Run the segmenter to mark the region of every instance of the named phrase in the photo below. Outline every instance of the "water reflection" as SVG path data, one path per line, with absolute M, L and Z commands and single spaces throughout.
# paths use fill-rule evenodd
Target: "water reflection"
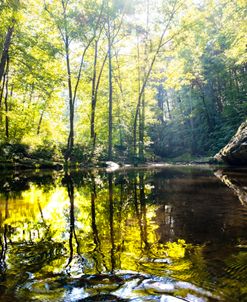
M 245 179 L 241 179 L 241 172 L 239 176 L 239 173 L 236 171 L 232 171 L 226 170 L 220 169 L 222 170 L 218 170 L 215 172 L 215 176 L 217 177 L 237 195 L 242 205 L 247 206 L 247 188 L 246 184 Z
M 223 173 L 216 172 L 216 176 L 209 170 L 188 167 L 181 169 L 168 168 L 160 171 L 132 171 L 106 174 L 99 172 L 40 174 L 18 174 L 1 176 L 0 199 L 0 235 L 0 300 L 9 301 L 84 301 L 142 301 L 170 301 L 171 297 L 188 301 L 245 301 L 247 289 L 246 285 L 247 275 L 247 209 L 243 202 L 234 195 L 247 185 L 246 173 L 234 173 L 234 188 L 229 186 L 230 178 L 220 177 Z

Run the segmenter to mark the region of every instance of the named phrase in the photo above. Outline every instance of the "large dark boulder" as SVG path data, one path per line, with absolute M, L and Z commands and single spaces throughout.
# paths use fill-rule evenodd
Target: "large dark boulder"
M 247 119 L 244 123 L 243 122 L 237 131 L 237 132 L 226 146 L 217 153 L 214 158 L 219 162 L 223 162 L 227 163 L 231 165 L 247 165 Z

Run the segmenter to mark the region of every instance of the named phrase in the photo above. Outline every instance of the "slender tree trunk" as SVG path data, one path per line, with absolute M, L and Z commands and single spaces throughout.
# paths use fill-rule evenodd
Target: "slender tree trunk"
M 169 120 L 170 119 L 172 119 L 170 107 L 169 101 L 168 97 L 164 98 L 166 99 L 166 103 L 168 115 Z M 163 120 L 164 122 L 164 119 Z
M 181 117 L 181 120 L 183 127 L 182 131 L 179 132 L 179 140 L 181 141 L 181 145 L 184 149 L 186 145 L 186 134 L 185 136 L 186 130 L 185 115 L 182 104 L 183 104 L 182 101 L 181 97 L 179 92 L 178 91 L 177 105 L 176 105 L 179 109 Z
M 73 149 L 74 143 L 74 109 L 73 94 L 72 87 L 71 74 L 70 63 L 69 44 L 69 40 L 67 35 L 66 34 L 65 41 L 66 61 L 67 70 L 68 82 L 69 102 L 69 107 L 70 127 L 67 145 L 67 150 L 65 158 L 66 160 L 70 159 L 71 154 Z
M 213 129 L 212 128 L 212 124 L 210 116 L 206 102 L 205 97 L 205 95 L 203 91 L 202 92 L 201 97 L 204 108 L 205 115 L 207 122 L 209 130 Z
M 143 95 L 145 91 L 148 81 L 159 53 L 162 47 L 166 44 L 173 39 L 173 36 L 167 40 L 165 41 L 164 42 L 165 35 L 167 32 L 170 26 L 172 20 L 177 10 L 176 6 L 179 2 L 175 1 L 173 8 L 165 27 L 159 39 L 159 42 L 149 66 L 146 70 L 144 78 L 142 84 L 141 88 L 139 92 L 137 103 L 134 120 L 133 135 L 133 152 L 135 157 L 137 153 L 137 146 L 136 142 L 137 136 L 137 127 L 139 112 Z
M 109 10 L 108 8 L 108 12 L 107 27 L 108 27 L 107 31 L 108 45 L 108 69 L 109 73 L 108 77 L 109 83 L 109 98 L 108 125 L 108 160 L 112 161 L 112 129 L 113 131 L 112 122 L 112 114 L 113 100 L 112 96 L 113 96 L 112 77 L 112 49 L 111 32 L 110 25 Z
M 3 77 L 6 64 L 8 59 L 8 55 L 11 42 L 12 37 L 14 30 L 14 25 L 11 25 L 13 26 L 9 27 L 6 35 L 4 45 L 2 54 L 0 62 L 0 84 L 1 82 Z M 14 23 L 14 20 L 13 21 Z
M 190 124 L 190 126 L 191 130 L 190 128 L 191 144 L 191 153 L 194 154 L 195 154 L 195 141 L 194 128 L 193 113 L 192 115 L 193 111 L 192 102 L 191 87 L 190 89 L 189 101 L 190 107 L 190 120 L 189 118 Z
M 195 84 L 199 90 L 200 94 L 200 98 L 201 98 L 204 109 L 205 116 L 207 123 L 209 131 L 212 129 L 212 123 L 210 115 L 206 101 L 205 96 L 205 89 L 204 84 L 200 82 L 200 79 L 196 79 Z
M 115 53 L 117 68 L 118 76 L 115 76 L 116 82 L 118 85 L 121 95 L 121 99 L 124 104 L 125 101 L 124 92 L 122 84 L 121 74 L 120 69 L 120 65 L 118 60 L 118 56 L 117 52 Z M 122 148 L 123 146 L 123 129 L 121 117 L 121 103 L 119 100 L 118 105 L 118 114 L 119 138 L 119 144 Z
M 33 98 L 34 89 L 35 87 L 33 83 L 31 86 L 31 89 L 29 99 L 30 104 Z
M 139 157 L 142 163 L 143 162 L 145 161 L 144 152 L 144 140 L 145 132 L 144 134 L 145 128 L 145 92 L 144 90 L 141 102 L 140 115 L 140 119 L 139 128 L 140 126 L 139 133 Z M 146 30 L 144 52 L 145 57 L 145 61 L 148 62 L 148 54 L 149 26 L 149 13 L 150 15 L 149 8 L 149 0 L 146 0 Z M 144 65 L 144 79 L 146 76 L 147 71 L 146 69 L 146 65 Z
M 90 131 L 92 144 L 92 150 L 91 157 L 95 156 L 94 155 L 96 144 L 96 139 L 97 135 L 95 131 L 95 119 L 97 100 L 98 92 L 101 79 L 101 78 L 105 64 L 108 57 L 108 54 L 105 56 L 100 69 L 98 77 L 97 78 L 97 73 L 96 71 L 97 67 L 98 47 L 97 48 L 98 41 L 95 42 L 95 47 L 94 66 L 93 74 L 92 87 L 91 107 L 91 108 Z
M 142 163 L 145 159 L 144 154 L 144 138 L 145 120 L 145 93 L 144 93 L 142 98 L 141 105 L 140 115 L 139 132 L 139 157 Z
M 138 121 L 137 117 L 139 116 L 139 120 L 140 120 L 140 116 L 139 111 L 140 103 L 138 98 L 138 101 L 137 106 L 134 119 L 133 136 L 133 153 L 134 157 L 136 156 L 137 152 L 137 125 Z M 138 40 L 137 47 L 137 61 L 138 67 L 137 65 L 138 75 L 138 92 L 140 96 L 141 86 L 141 78 L 140 61 L 140 51 L 139 42 Z
M 236 68 L 233 68 L 233 76 L 236 89 L 237 93 L 237 100 L 240 101 L 240 104 L 242 100 L 240 98 L 241 93 L 240 92 L 239 81 L 237 73 Z
M 80 61 L 80 65 L 74 87 L 73 87 L 72 83 L 71 74 L 70 51 L 70 47 L 69 46 L 71 41 L 70 38 L 70 33 L 68 27 L 68 22 L 67 7 L 70 1 L 66 0 L 59 0 L 62 6 L 63 12 L 62 11 L 63 17 L 63 24 L 58 24 L 55 22 L 59 31 L 64 44 L 65 53 L 66 61 L 67 75 L 68 79 L 67 80 L 69 99 L 69 133 L 67 143 L 67 149 L 65 153 L 65 161 L 67 162 L 71 157 L 74 145 L 74 123 L 75 103 L 78 89 L 83 67 L 84 57 L 89 47 L 95 38 L 95 33 L 97 29 L 101 19 L 104 5 L 104 1 L 102 2 L 101 11 L 97 21 L 96 30 L 95 28 L 94 34 L 89 40 L 86 46 L 83 51 Z M 45 4 L 45 9 L 50 15 L 54 20 L 54 15 L 49 9 L 48 5 Z
M 223 107 L 222 87 L 220 76 L 218 74 L 217 79 L 217 91 L 216 100 L 219 113 L 222 113 L 224 105 Z
M 44 108 L 41 113 L 40 118 L 38 124 L 37 131 L 37 135 L 41 134 L 40 133 L 41 126 L 43 118 L 43 117 L 45 110 Z
M 9 74 L 8 76 L 9 70 L 9 58 L 7 55 L 7 61 L 6 72 L 6 76 L 5 93 L 4 101 L 5 107 L 5 134 L 7 141 L 9 138 L 9 116 L 8 118 L 9 108 L 8 99 L 9 91 L 8 87 L 9 83 Z
M 91 139 L 94 143 L 95 137 L 95 112 L 96 102 L 95 95 L 96 77 L 97 62 L 98 52 L 98 42 L 96 39 L 94 49 L 94 59 L 93 70 L 92 87 L 92 93 L 91 110 Z
M 0 98 L 0 123 L 2 123 L 2 110 L 3 104 L 2 106 L 3 102 L 3 99 L 5 86 L 6 78 L 6 71 L 3 76 L 3 82 L 1 87 Z
M 68 1 L 61 0 L 62 5 L 63 9 L 64 32 L 64 35 L 62 32 L 60 28 L 59 26 L 59 28 L 64 42 L 65 52 L 66 61 L 67 75 L 67 80 L 69 99 L 69 133 L 67 143 L 67 149 L 65 155 L 65 160 L 66 162 L 70 159 L 74 144 L 74 103 L 73 92 L 71 75 L 70 54 L 69 45 L 70 41 L 69 40 L 69 36 L 67 20 L 67 7 Z

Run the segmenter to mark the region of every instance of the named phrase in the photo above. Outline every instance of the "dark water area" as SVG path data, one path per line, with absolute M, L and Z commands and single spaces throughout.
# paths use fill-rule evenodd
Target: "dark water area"
M 12 174 L 0 174 L 0 301 L 131 301 L 135 302 L 144 301 L 176 302 L 247 301 L 247 169 L 218 170 L 196 167 L 169 167 L 161 169 L 119 171 L 115 173 L 85 171 L 66 174 L 59 172 L 16 172 Z

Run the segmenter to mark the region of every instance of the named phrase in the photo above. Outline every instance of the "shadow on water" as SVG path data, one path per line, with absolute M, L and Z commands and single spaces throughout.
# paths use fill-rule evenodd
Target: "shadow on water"
M 247 217 L 246 198 L 247 176 L 245 172 L 220 170 L 215 172 L 205 169 L 187 167 L 185 168 L 168 168 L 163 170 L 133 171 L 114 173 L 106 173 L 93 171 L 81 173 L 51 174 L 1 175 L 0 185 L 0 301 L 168 301 L 247 301 Z

